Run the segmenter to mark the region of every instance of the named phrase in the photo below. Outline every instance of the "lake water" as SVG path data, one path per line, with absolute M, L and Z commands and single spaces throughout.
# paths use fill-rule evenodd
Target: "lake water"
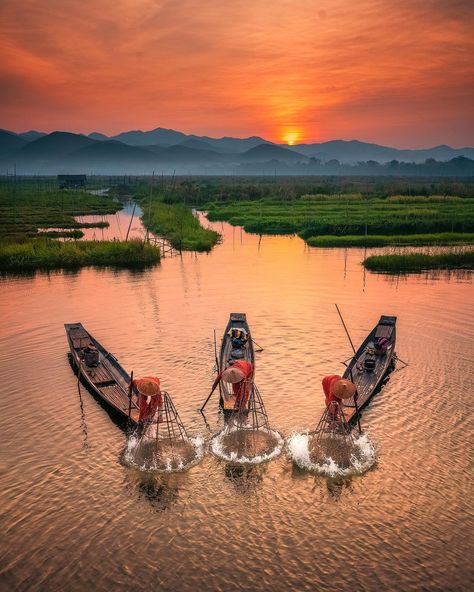
M 398 277 L 365 273 L 361 265 L 363 250 L 311 250 L 297 237 L 256 237 L 222 223 L 214 225 L 225 238 L 210 254 L 185 253 L 144 272 L 85 269 L 76 273 L 55 273 L 1 280 L 0 370 L 2 410 L 0 422 L 2 502 L 0 524 L 2 532 L 1 578 L 4 590 L 161 590 L 261 591 L 382 590 L 467 590 L 473 585 L 472 402 L 474 343 L 472 274 L 439 274 Z M 152 476 L 124 466 L 120 459 L 126 443 L 125 435 L 84 388 L 78 394 L 77 381 L 69 365 L 63 323 L 80 321 L 137 376 L 152 373 L 161 377 L 190 433 L 208 438 L 222 427 L 215 397 L 207 407 L 208 429 L 197 410 L 207 395 L 214 376 L 214 328 L 220 338 L 231 311 L 246 312 L 255 339 L 265 350 L 257 355 L 256 379 L 273 427 L 285 436 L 315 425 L 324 407 L 320 378 L 329 373 L 342 372 L 342 362 L 351 352 L 333 303 L 339 303 L 354 341 L 359 344 L 382 314 L 398 315 L 398 354 L 411 365 L 395 374 L 363 414 L 362 424 L 377 449 L 377 464 L 363 476 L 329 479 L 296 469 L 285 454 L 267 464 L 238 469 L 209 454 L 187 473 Z M 121 238 L 127 229 L 120 218 Z

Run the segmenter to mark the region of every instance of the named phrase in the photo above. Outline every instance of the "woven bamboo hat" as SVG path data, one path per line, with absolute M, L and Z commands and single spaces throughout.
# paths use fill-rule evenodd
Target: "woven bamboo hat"
M 160 394 L 160 382 L 158 378 L 154 377 L 144 377 L 135 381 L 135 385 L 139 393 L 146 397 L 150 396 L 151 398 Z
M 240 382 L 244 380 L 245 376 L 243 371 L 237 368 L 230 367 L 223 371 L 222 376 L 222 381 L 230 383 L 236 383 Z
M 354 396 L 356 392 L 356 388 L 354 384 L 349 380 L 341 379 L 336 381 L 332 384 L 331 391 L 333 395 L 341 399 L 348 399 Z

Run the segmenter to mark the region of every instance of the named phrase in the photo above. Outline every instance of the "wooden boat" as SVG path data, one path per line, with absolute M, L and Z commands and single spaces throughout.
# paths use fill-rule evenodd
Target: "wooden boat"
M 220 372 L 239 359 L 243 359 L 249 361 L 255 369 L 255 353 L 250 330 L 245 313 L 231 313 L 222 340 L 219 359 L 219 365 L 218 372 Z M 231 391 L 226 393 L 225 399 L 223 391 L 225 386 L 220 386 L 220 405 L 225 412 L 232 412 L 235 404 L 235 397 Z M 246 343 L 242 348 L 236 349 L 233 346 L 231 334 L 233 329 L 243 331 L 247 334 L 248 338 Z
M 348 423 L 354 423 L 357 419 L 358 411 L 365 407 L 371 399 L 382 387 L 395 367 L 396 316 L 383 316 L 362 344 L 348 365 L 344 373 L 343 378 L 350 380 L 357 386 L 357 409 L 354 398 L 344 400 L 344 414 Z M 386 353 L 375 353 L 375 346 L 377 339 L 383 337 L 387 339 Z
M 113 355 L 109 352 L 94 338 L 87 332 L 81 323 L 65 324 L 65 328 L 71 353 L 71 360 L 74 367 L 79 372 L 82 379 L 94 395 L 101 401 L 105 403 L 110 410 L 123 420 L 129 420 L 132 425 L 138 425 L 139 410 L 136 404 L 132 399 L 131 414 L 129 419 L 129 393 L 130 377 Z M 98 355 L 93 365 L 87 365 L 86 348 L 91 344 L 96 348 Z

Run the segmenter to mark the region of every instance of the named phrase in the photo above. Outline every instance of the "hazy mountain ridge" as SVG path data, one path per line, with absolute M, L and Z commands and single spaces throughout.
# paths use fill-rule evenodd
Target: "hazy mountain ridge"
M 264 166 L 282 174 L 325 174 L 318 169 L 341 171 L 343 166 L 353 165 L 363 170 L 367 168 L 371 174 L 388 174 L 390 166 L 394 174 L 399 162 L 434 164 L 430 160 L 447 161 L 459 157 L 474 158 L 474 148 L 455 149 L 444 145 L 422 150 L 404 150 L 357 141 L 336 140 L 320 143 L 289 146 L 272 143 L 255 136 L 243 139 L 226 137 L 218 139 L 205 136 L 186 135 L 180 132 L 158 128 L 149 132 L 134 131 L 121 133 L 111 138 L 97 132 L 87 135 L 58 131 L 47 134 L 34 131 L 18 134 L 0 129 L 0 168 L 4 170 L 16 165 L 19 171 L 29 173 L 46 171 L 50 174 L 69 171 L 114 172 L 126 170 L 146 174 L 154 170 L 171 172 L 199 174 L 259 174 L 268 174 Z M 460 159 L 455 170 L 466 166 Z M 152 140 L 160 140 L 154 144 L 146 143 Z M 377 166 L 386 163 L 384 170 Z

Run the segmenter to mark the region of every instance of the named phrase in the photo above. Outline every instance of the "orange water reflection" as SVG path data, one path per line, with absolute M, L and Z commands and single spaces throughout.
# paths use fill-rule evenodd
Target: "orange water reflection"
M 178 589 L 326 590 L 350 588 L 356 580 L 360 589 L 462 589 L 470 570 L 465 561 L 473 512 L 467 473 L 472 453 L 468 401 L 465 396 L 473 382 L 474 324 L 472 313 L 472 276 L 410 276 L 398 279 L 363 273 L 361 250 L 311 250 L 297 237 L 256 237 L 224 224 L 215 224 L 225 239 L 212 253 L 164 259 L 159 267 L 139 273 L 86 269 L 72 274 L 56 273 L 1 280 L 0 304 L 4 319 L 0 330 L 1 434 L 4 445 L 1 461 L 4 509 L 0 526 L 10 536 L 5 558 L 7 584 L 12 589 L 29 577 L 49 588 L 83 589 L 93 578 L 97 589 Z M 382 314 L 398 315 L 398 353 L 411 364 L 403 373 L 396 373 L 362 418 L 378 450 L 378 466 L 363 477 L 346 482 L 330 481 L 295 471 L 285 455 L 260 470 L 239 474 L 209 455 L 183 478 L 152 482 L 119 464 L 125 437 L 90 395 L 83 391 L 82 416 L 75 378 L 67 362 L 63 323 L 80 321 L 132 371 L 160 375 L 191 434 L 208 433 L 197 409 L 209 392 L 214 366 L 213 329 L 220 335 L 231 311 L 246 311 L 256 341 L 265 348 L 257 357 L 256 380 L 263 395 L 272 424 L 284 434 L 313 425 L 323 407 L 320 377 L 340 370 L 350 350 L 333 303 L 339 303 L 354 341 L 358 344 Z M 208 421 L 212 432 L 220 427 L 216 398 L 209 405 Z M 107 570 L 98 569 L 97 558 L 106 555 Z M 357 548 L 357 561 L 346 561 Z M 85 422 L 88 447 L 83 447 Z

